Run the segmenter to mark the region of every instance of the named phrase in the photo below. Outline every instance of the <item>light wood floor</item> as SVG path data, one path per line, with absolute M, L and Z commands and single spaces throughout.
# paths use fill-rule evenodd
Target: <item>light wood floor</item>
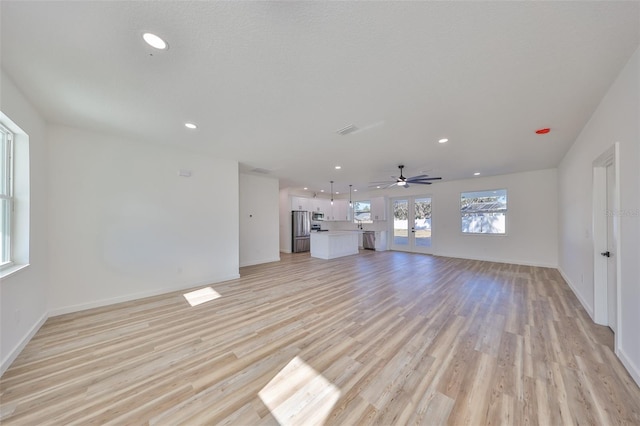
M 308 253 L 284 255 L 281 262 L 242 268 L 240 279 L 212 285 L 222 297 L 192 308 L 178 292 L 49 319 L 1 379 L 1 412 L 4 424 L 236 424 L 241 425 L 312 424 L 424 424 L 481 425 L 640 424 L 640 391 L 611 351 L 613 336 L 608 328 L 595 326 L 556 270 L 391 252 L 364 252 L 359 255 L 328 261 L 310 258 Z

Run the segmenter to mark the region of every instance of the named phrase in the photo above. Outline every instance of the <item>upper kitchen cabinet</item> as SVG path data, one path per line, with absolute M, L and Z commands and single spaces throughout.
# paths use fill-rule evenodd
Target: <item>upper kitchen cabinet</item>
M 291 198 L 291 209 L 293 210 L 312 211 L 312 202 L 311 204 L 312 199 L 301 197 L 294 196 L 292 197 Z
M 375 197 L 371 199 L 371 220 L 387 220 L 387 202 L 386 197 Z
M 349 213 L 349 204 L 348 200 L 343 199 L 334 200 L 334 204 L 331 207 L 330 217 L 327 219 L 334 221 L 348 221 L 350 216 Z
M 312 198 L 314 199 L 310 199 L 311 203 L 311 210 L 315 212 L 324 213 L 325 215 L 329 215 L 330 213 L 330 200 L 321 198 Z

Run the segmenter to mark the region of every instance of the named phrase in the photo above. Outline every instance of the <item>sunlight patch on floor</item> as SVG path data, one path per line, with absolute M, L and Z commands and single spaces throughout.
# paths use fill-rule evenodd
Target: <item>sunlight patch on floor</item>
M 339 389 L 299 358 L 295 357 L 259 392 L 259 396 L 281 426 L 308 425 L 323 425 L 330 414 L 341 393 Z
M 202 289 L 197 290 L 187 293 L 183 294 L 188 303 L 193 307 L 201 304 L 221 297 L 222 296 L 211 287 L 207 287 Z

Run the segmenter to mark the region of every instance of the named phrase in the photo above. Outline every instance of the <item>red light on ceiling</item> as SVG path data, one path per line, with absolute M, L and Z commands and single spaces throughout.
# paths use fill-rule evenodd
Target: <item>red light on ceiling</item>
M 546 134 L 550 132 L 550 128 L 543 128 L 536 130 L 535 133 L 540 135 L 542 134 Z

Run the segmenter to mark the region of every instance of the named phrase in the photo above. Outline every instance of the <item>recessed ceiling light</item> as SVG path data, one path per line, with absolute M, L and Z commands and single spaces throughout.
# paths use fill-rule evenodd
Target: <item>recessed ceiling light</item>
M 482 173 L 479 172 L 476 172 L 475 171 L 474 176 L 478 176 Z
M 155 48 L 160 50 L 164 50 L 168 49 L 168 43 L 158 36 L 154 34 L 150 33 L 144 33 L 143 35 L 143 39 L 144 39 L 146 43 Z
M 302 188 L 305 190 L 308 190 L 308 188 L 306 187 Z
M 197 127 L 197 125 L 193 123 L 189 122 L 188 122 L 184 124 L 185 126 L 186 127 L 190 129 L 196 129 Z
M 336 170 L 340 170 L 341 168 L 342 167 L 338 165 L 336 166 L 335 167 Z
M 356 192 L 359 190 L 355 189 L 352 191 Z
M 319 192 L 325 192 L 323 189 Z
M 448 139 L 447 138 L 443 138 L 438 141 L 441 144 L 448 142 Z
M 336 194 L 340 194 L 340 193 L 336 191 Z
M 376 186 L 377 189 L 380 189 L 380 186 Z

